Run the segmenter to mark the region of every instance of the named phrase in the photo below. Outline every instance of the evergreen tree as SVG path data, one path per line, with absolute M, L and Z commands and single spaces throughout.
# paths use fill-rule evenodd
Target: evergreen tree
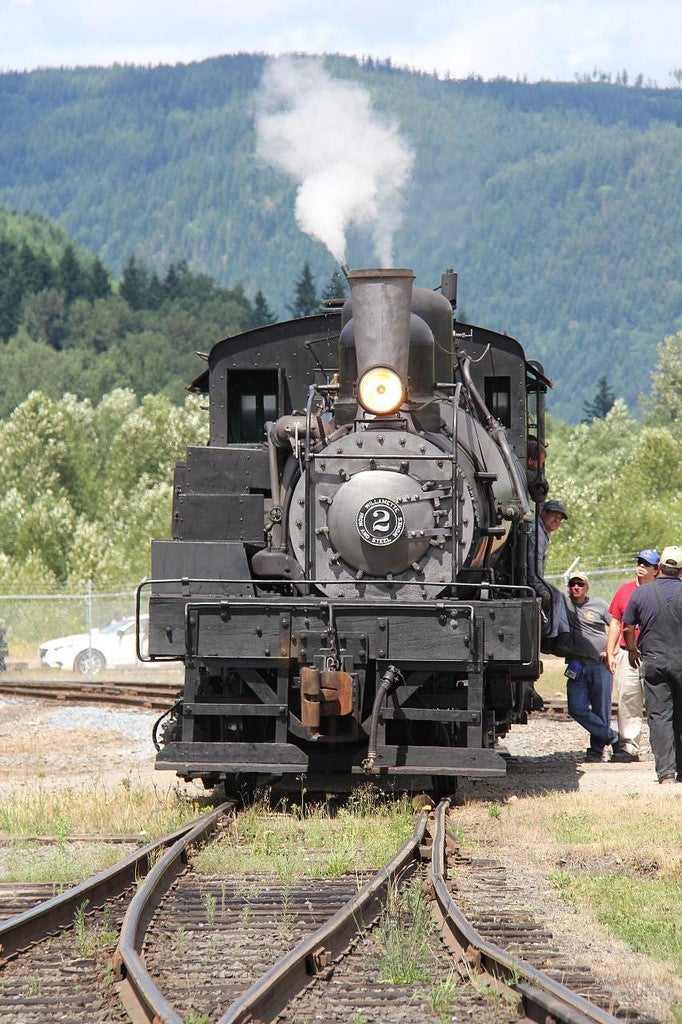
M 252 328 L 274 323 L 277 321 L 277 315 L 270 310 L 266 299 L 261 290 L 259 289 L 255 296 L 253 304 L 253 309 Z
M 135 256 L 130 255 L 124 267 L 119 290 L 120 294 L 132 309 L 138 310 L 146 308 L 148 299 L 149 277 L 147 270 L 143 265 L 137 263 Z
M 39 292 L 53 285 L 55 280 L 55 274 L 51 263 L 43 247 L 37 254 L 28 244 L 22 243 L 18 253 L 18 274 L 22 292 Z
M 83 271 L 76 255 L 73 245 L 67 244 L 58 263 L 58 287 L 64 293 L 66 304 L 70 305 L 75 299 L 85 294 L 86 289 Z
M 159 278 L 156 272 L 152 272 L 149 281 L 147 307 L 151 309 L 158 309 L 164 300 L 165 296 L 165 289 L 164 285 Z
M 604 375 L 599 377 L 597 384 L 597 390 L 592 400 L 583 402 L 583 408 L 584 416 L 583 423 L 590 423 L 597 419 L 604 419 L 612 408 L 615 402 L 615 396 L 608 382 L 608 378 Z
M 332 273 L 322 295 L 324 301 L 342 300 L 346 298 L 347 292 L 345 280 L 341 272 L 336 268 Z
M 89 274 L 88 291 L 88 296 L 92 302 L 98 298 L 104 298 L 111 294 L 111 283 L 109 274 L 99 257 L 96 257 L 93 263 Z
M 295 296 L 293 305 L 287 307 L 293 318 L 308 316 L 319 311 L 319 300 L 317 296 L 314 280 L 309 263 L 305 261 L 302 270 L 295 287 Z

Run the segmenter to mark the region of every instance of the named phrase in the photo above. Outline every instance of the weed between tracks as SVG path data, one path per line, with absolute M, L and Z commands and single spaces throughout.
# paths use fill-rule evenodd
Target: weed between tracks
M 336 877 L 354 870 L 359 863 L 364 869 L 382 865 L 412 833 L 414 826 L 414 813 L 407 798 L 399 800 L 383 800 L 368 787 L 341 806 L 332 807 L 326 803 L 293 806 L 276 813 L 270 809 L 269 794 L 261 794 L 260 799 L 238 816 L 234 830 L 202 849 L 193 861 L 196 871 L 215 875 L 238 874 L 277 877 L 285 886 L 303 877 Z

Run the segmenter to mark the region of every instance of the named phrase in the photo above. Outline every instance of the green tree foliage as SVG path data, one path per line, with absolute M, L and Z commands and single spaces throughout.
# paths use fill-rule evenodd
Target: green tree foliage
M 79 587 L 90 578 L 100 587 L 125 584 L 149 574 L 149 542 L 152 537 L 169 537 L 173 466 L 189 444 L 206 443 L 206 414 L 194 397 L 178 408 L 163 396 L 147 396 L 140 403 L 129 389 L 110 393 L 97 406 L 68 394 L 57 401 L 35 391 L 0 425 L 0 475 L 5 483 L 0 501 L 0 588 L 8 592 L 21 580 L 43 586 L 62 584 Z
M 378 62 L 331 56 L 325 63 L 332 76 L 366 87 L 376 110 L 388 115 L 417 156 L 413 182 L 404 195 L 404 219 L 393 246 L 398 264 L 414 268 L 418 283 L 435 288 L 446 266 L 460 272 L 460 299 L 472 321 L 513 335 L 556 381 L 549 409 L 572 423 L 582 418 L 582 403 L 605 373 L 615 393 L 633 407 L 639 390 L 637 367 L 650 365 L 657 341 L 682 329 L 682 200 L 679 168 L 682 163 L 682 89 L 649 87 L 638 77 L 600 70 L 576 83 L 444 80 Z M 325 282 L 336 265 L 322 245 L 302 234 L 294 219 L 295 183 L 255 161 L 253 108 L 266 57 L 239 55 L 172 67 L 81 68 L 0 74 L 0 202 L 13 209 L 49 212 L 119 276 L 131 251 L 149 271 L 151 291 L 164 284 L 165 267 L 181 258 L 227 288 L 241 281 L 249 297 L 264 290 L 273 308 L 286 311 L 300 267 L 307 260 L 316 281 Z M 359 228 L 348 235 L 348 261 L 354 267 L 373 266 L 375 258 L 367 232 Z M 63 250 L 55 251 L 55 234 L 33 226 L 28 244 L 35 255 L 43 245 L 53 266 Z M 8 339 L 6 304 L 13 280 L 5 278 L 0 256 L 0 337 Z M 316 126 L 305 126 L 314 141 Z
M 308 316 L 318 312 L 320 304 L 316 289 L 310 265 L 307 260 L 303 266 L 299 277 L 296 281 L 294 299 L 293 303 L 287 307 L 293 318 Z
M 659 345 L 657 351 L 657 361 L 651 376 L 651 384 L 650 395 L 643 399 L 643 404 L 650 422 L 671 427 L 679 438 L 682 427 L 682 330 L 673 335 L 668 336 Z
M 615 401 L 615 395 L 609 385 L 607 376 L 602 374 L 597 383 L 597 389 L 592 400 L 583 402 L 583 409 L 585 417 L 584 422 L 590 423 L 595 419 L 603 419 L 608 413 L 613 406 Z
M 323 290 L 322 295 L 323 300 L 327 301 L 336 300 L 344 300 L 347 296 L 347 289 L 345 280 L 343 274 L 336 268 L 332 273 L 327 284 Z
M 661 547 L 679 542 L 679 526 L 682 521 L 682 495 L 678 483 L 682 469 L 682 446 L 668 429 L 638 422 L 631 416 L 622 400 L 617 400 L 605 417 L 572 427 L 551 420 L 546 470 L 551 486 L 550 496 L 565 501 L 570 518 L 553 536 L 549 551 L 549 572 L 562 572 L 578 555 L 586 566 L 608 566 L 630 564 L 634 553 L 646 546 Z
M 259 289 L 255 296 L 253 304 L 253 320 L 251 326 L 256 327 L 274 323 L 276 322 L 277 318 L 276 314 L 270 310 L 266 299 L 261 290 Z
M 256 303 L 251 303 L 240 284 L 230 289 L 219 286 L 204 273 L 192 273 L 186 261 L 170 264 L 164 278 L 130 255 L 117 293 L 113 293 L 109 276 L 100 260 L 83 257 L 66 239 L 60 251 L 49 257 L 44 246 L 34 250 L 26 239 L 20 242 L 5 220 L 6 238 L 0 234 L 0 325 L 4 324 L 7 334 L 4 345 L 0 339 L 0 415 L 7 415 L 34 389 L 56 399 L 67 391 L 96 403 L 114 387 L 132 388 L 140 398 L 147 393 L 163 393 L 181 402 L 186 383 L 197 375 L 196 349 L 209 350 L 216 340 L 274 319 L 262 291 Z

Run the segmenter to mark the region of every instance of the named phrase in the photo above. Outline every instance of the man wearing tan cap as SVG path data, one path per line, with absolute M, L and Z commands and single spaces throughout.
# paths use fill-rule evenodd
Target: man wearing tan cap
M 569 598 L 567 607 L 573 653 L 567 665 L 567 693 L 569 714 L 590 733 L 590 743 L 585 756 L 586 761 L 609 762 L 611 753 L 619 750 L 619 736 L 611 727 L 612 677 L 606 664 L 606 650 L 607 632 L 611 619 L 605 600 L 588 597 L 589 583 L 587 575 L 581 572 L 573 572 L 567 583 Z
M 623 632 L 631 667 L 636 667 L 641 663 L 643 668 L 645 705 L 648 719 L 651 746 L 655 761 L 655 768 L 659 783 L 666 784 L 682 781 L 682 546 L 669 546 L 662 550 L 659 577 L 651 583 L 637 588 L 633 593 L 623 614 Z

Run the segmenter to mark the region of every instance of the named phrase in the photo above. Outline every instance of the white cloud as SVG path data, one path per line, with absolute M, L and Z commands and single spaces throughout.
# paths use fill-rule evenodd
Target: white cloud
M 347 0 L 341 9 L 322 0 L 252 0 L 239 6 L 232 0 L 197 0 L 191 5 L 173 0 L 97 0 L 0 0 L 0 70 L 23 69 L 38 65 L 51 66 L 126 63 L 186 62 L 234 52 L 262 52 L 272 54 L 334 52 L 391 59 L 398 65 L 459 77 L 474 73 L 486 78 L 498 76 L 569 80 L 596 67 L 614 73 L 623 69 L 670 86 L 670 72 L 682 64 L 682 23 L 675 0 L 581 0 L 492 0 L 477 6 L 469 0 L 437 0 L 421 5 L 405 0 Z

